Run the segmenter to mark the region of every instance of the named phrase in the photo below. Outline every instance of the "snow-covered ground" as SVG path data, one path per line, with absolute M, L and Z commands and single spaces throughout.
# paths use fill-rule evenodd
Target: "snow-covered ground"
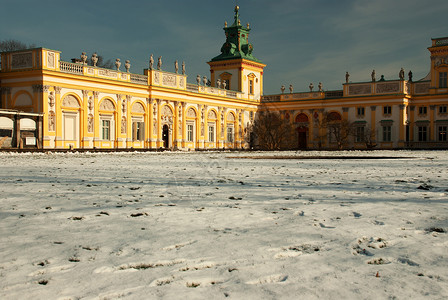
M 188 153 L 28 154 L 0 153 L 0 299 L 225 299 L 421 299 L 448 299 L 448 152 L 377 151 L 367 152 Z M 275 159 L 271 156 L 336 156 L 332 159 Z M 361 156 L 402 157 L 398 159 L 366 159 Z M 359 156 L 359 159 L 341 159 L 337 156 Z

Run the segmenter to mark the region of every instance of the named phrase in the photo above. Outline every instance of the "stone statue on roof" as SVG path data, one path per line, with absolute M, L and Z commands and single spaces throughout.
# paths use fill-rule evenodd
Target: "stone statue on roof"
M 185 75 L 186 74 L 186 70 L 185 63 L 183 60 L 182 65 L 182 74 Z
M 376 80 L 376 74 L 374 69 L 371 74 L 372 83 L 373 82 L 377 81 Z
M 400 80 L 404 80 L 405 73 L 403 68 L 402 67 L 399 73 L 399 76 Z
M 349 83 L 349 79 L 350 75 L 347 71 L 346 73 L 345 78 L 346 79 L 346 83 Z
M 409 80 L 411 83 L 412 81 L 413 74 L 411 70 L 410 70 L 408 74 Z
M 177 75 L 179 67 L 178 65 L 178 61 L 176 60 L 174 64 L 175 68 L 175 72 Z
M 153 54 L 151 54 L 149 62 L 149 69 L 152 70 L 153 69 L 154 61 Z
M 157 68 L 159 70 L 161 70 L 162 64 L 162 57 L 161 55 L 158 59 L 158 63 Z

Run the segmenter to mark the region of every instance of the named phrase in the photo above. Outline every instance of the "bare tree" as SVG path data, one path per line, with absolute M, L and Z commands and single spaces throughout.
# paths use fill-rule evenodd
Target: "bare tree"
M 375 132 L 371 127 L 367 127 L 365 128 L 364 137 L 364 142 L 366 146 L 367 149 L 372 149 L 377 146 L 376 141 Z
M 252 139 L 255 139 L 260 149 L 265 150 L 273 150 L 290 149 L 293 141 L 293 127 L 288 118 L 282 118 L 281 114 L 277 112 L 269 110 L 265 108 L 259 112 L 250 130 L 249 138 L 252 134 Z
M 110 59 L 105 60 L 103 56 L 102 55 L 98 55 L 98 59 L 97 66 L 102 68 L 113 69 L 115 65 L 114 64 L 114 60 Z
M 348 147 L 349 138 L 354 135 L 355 131 L 354 123 L 347 120 L 342 119 L 339 114 L 325 112 L 322 117 L 322 121 L 318 121 L 319 132 L 323 132 L 320 134 L 318 134 L 319 145 L 323 145 L 323 140 L 327 138 L 330 143 L 335 143 L 338 150 L 341 150 Z M 319 130 L 324 129 L 326 130 Z
M 0 52 L 4 52 L 20 50 L 35 48 L 36 47 L 35 44 L 30 44 L 28 45 L 20 41 L 12 39 L 10 39 L 6 40 L 0 41 Z

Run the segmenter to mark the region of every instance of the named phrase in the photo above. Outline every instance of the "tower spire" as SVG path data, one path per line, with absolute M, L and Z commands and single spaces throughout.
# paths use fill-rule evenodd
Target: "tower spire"
M 233 26 L 237 26 L 240 25 L 239 14 L 239 6 L 237 5 L 236 4 L 235 8 L 234 12 L 235 10 L 234 22 Z

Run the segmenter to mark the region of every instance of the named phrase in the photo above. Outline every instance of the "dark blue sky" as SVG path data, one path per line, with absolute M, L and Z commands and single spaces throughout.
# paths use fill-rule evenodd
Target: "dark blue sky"
M 327 90 L 340 89 L 348 70 L 352 81 L 369 81 L 371 72 L 374 68 L 378 77 L 383 73 L 387 79 L 397 79 L 400 68 L 413 71 L 415 79 L 420 79 L 428 74 L 430 62 L 428 48 L 431 44 L 431 38 L 448 36 L 447 14 L 448 10 L 448 0 L 417 1 L 408 0 L 238 0 L 242 24 L 250 23 L 252 29 L 250 41 L 254 46 L 253 55 L 267 64 L 265 71 L 265 94 L 279 93 L 281 85 L 293 84 L 296 91 L 306 91 L 310 81 L 316 86 L 320 80 Z M 61 51 L 63 60 L 68 61 L 85 51 L 90 55 L 95 51 L 110 59 L 131 60 L 131 73 L 141 73 L 148 64 L 149 55 L 163 56 L 163 70 L 174 71 L 174 60 L 185 61 L 190 82 L 194 83 L 197 74 L 210 76 L 207 61 L 218 55 L 225 38 L 223 29 L 224 21 L 233 22 L 235 0 L 210 1 L 200 0 L 143 1 L 93 0 L 89 1 L 47 0 L 2 0 L 0 16 L 0 40 L 11 38 L 43 47 Z

